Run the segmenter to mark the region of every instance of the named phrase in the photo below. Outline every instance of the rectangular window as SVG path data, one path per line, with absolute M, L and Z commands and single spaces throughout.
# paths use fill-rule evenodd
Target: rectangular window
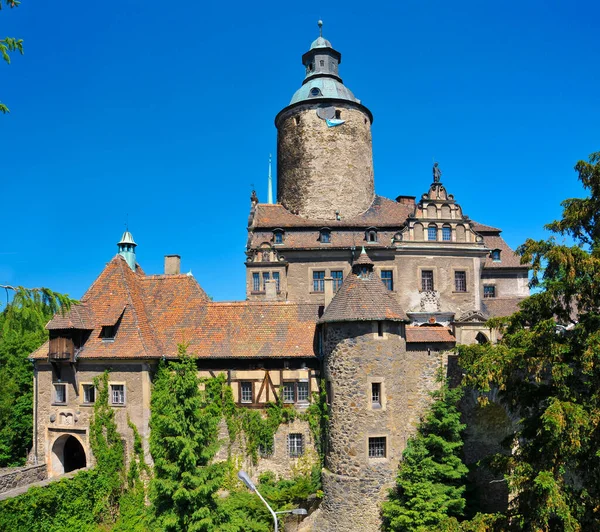
M 333 289 L 335 293 L 341 286 L 343 281 L 343 271 L 331 271 L 331 276 L 333 279 Z
M 431 270 L 422 270 L 421 274 L 422 286 L 422 291 L 430 291 L 434 290 L 434 286 L 433 271 Z
M 283 401 L 286 403 L 294 403 L 296 399 L 295 388 L 295 382 L 284 382 L 283 387 Z
M 431 241 L 436 241 L 437 239 L 437 227 L 428 227 L 428 240 Z
M 496 296 L 496 289 L 495 285 L 484 285 L 483 290 L 484 299 L 485 298 L 495 298 Z
M 381 273 L 381 278 L 386 287 L 389 291 L 393 291 L 393 271 L 391 270 L 382 270 Z
M 272 437 L 270 440 L 259 443 L 258 448 L 258 453 L 261 458 L 268 458 L 273 456 L 274 448 L 274 440 Z
M 276 291 L 279 292 L 280 292 L 280 273 L 278 272 L 273 272 L 272 275 L 274 281 L 275 279 L 276 287 Z
M 321 231 L 320 235 L 320 239 L 321 243 L 330 243 L 331 241 L 331 236 L 329 231 Z
M 378 337 L 383 337 L 384 335 L 384 328 L 383 323 L 382 321 L 378 321 L 377 324 L 377 333 Z
M 263 272 L 262 275 L 263 283 L 262 290 L 265 291 L 266 291 L 266 287 L 267 281 L 271 280 L 270 279 L 270 273 L 268 272 Z
M 82 385 L 83 389 L 83 399 L 84 403 L 88 404 L 92 404 L 95 403 L 95 388 L 93 384 L 84 384 Z
M 373 382 L 371 386 L 371 391 L 372 405 L 375 409 L 381 407 L 381 383 L 377 383 Z
M 288 453 L 290 457 L 298 457 L 303 455 L 303 435 L 298 433 L 288 434 Z
M 282 244 L 283 242 L 283 233 L 279 231 L 278 231 L 274 233 L 274 243 L 277 244 Z
M 110 384 L 111 394 L 111 403 L 114 405 L 125 405 L 125 385 Z
M 67 402 L 66 397 L 66 384 L 54 384 L 54 403 L 63 404 Z
M 240 401 L 243 403 L 253 403 L 253 386 L 252 382 L 240 382 Z
M 309 385 L 308 381 L 302 381 L 297 383 L 297 398 L 298 402 L 308 402 L 309 400 Z
M 109 326 L 102 326 L 101 333 L 102 340 L 105 341 L 109 342 L 114 341 L 116 331 L 116 327 L 113 325 Z
M 255 292 L 259 292 L 260 290 L 260 274 L 256 272 L 252 274 L 253 278 L 253 286 L 252 291 Z
M 386 437 L 371 437 L 368 441 L 368 454 L 369 458 L 386 458 Z
M 455 291 L 458 292 L 466 292 L 467 290 L 466 277 L 466 272 L 464 271 L 455 271 Z
M 313 271 L 313 292 L 324 292 L 324 282 L 325 272 L 323 271 Z
M 451 241 L 451 228 L 449 227 L 443 227 L 442 230 L 442 240 L 445 241 Z

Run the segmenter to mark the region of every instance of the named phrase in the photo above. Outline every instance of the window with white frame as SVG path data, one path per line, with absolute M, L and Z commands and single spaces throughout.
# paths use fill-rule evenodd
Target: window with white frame
M 465 271 L 455 271 L 455 291 L 458 292 L 467 292 L 466 273 Z
M 386 437 L 370 437 L 368 441 L 368 454 L 369 458 L 386 458 Z
M 381 382 L 372 382 L 371 385 L 371 403 L 373 408 L 381 408 Z
M 240 383 L 240 401 L 243 403 L 253 403 L 253 383 L 245 381 Z
M 324 292 L 324 285 L 325 271 L 313 271 L 313 292 Z
M 492 250 L 491 255 L 492 260 L 496 262 L 500 262 L 501 260 L 501 250 L 497 249 L 493 249 L 495 250 Z
M 66 384 L 54 384 L 54 403 L 61 404 L 67 403 L 67 399 Z
M 422 283 L 421 290 L 424 291 L 430 291 L 434 290 L 434 285 L 433 270 L 421 270 L 421 279 Z
M 284 382 L 283 387 L 282 394 L 284 403 L 293 403 L 296 401 L 295 384 L 294 382 Z
M 281 231 L 275 231 L 273 234 L 273 240 L 274 244 L 282 244 L 283 242 L 283 232 Z
M 308 402 L 309 400 L 309 382 L 307 381 L 301 381 L 297 383 L 297 401 L 300 402 Z
M 91 404 L 95 403 L 96 390 L 93 384 L 84 384 L 82 385 L 83 391 L 83 402 L 86 404 Z
M 495 298 L 496 296 L 496 286 L 494 285 L 484 285 L 483 288 L 483 294 L 484 298 Z
M 125 405 L 125 386 L 122 384 L 110 384 L 111 398 L 111 404 L 116 405 Z
M 288 435 L 288 454 L 291 458 L 302 456 L 304 451 L 303 439 L 303 435 L 299 433 L 293 433 Z

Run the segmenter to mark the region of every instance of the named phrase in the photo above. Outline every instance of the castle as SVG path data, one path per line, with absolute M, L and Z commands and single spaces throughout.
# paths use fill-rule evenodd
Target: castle
M 225 374 L 236 402 L 249 408 L 264 408 L 268 402 L 280 399 L 294 409 L 305 410 L 321 378 L 325 384 L 330 413 L 323 478 L 324 497 L 316 527 L 319 531 L 379 530 L 378 505 L 393 482 L 404 446 L 428 404 L 430 391 L 436 387 L 436 373 L 447 363 L 447 352 L 458 343 L 495 342 L 495 332 L 485 327 L 487 318 L 511 314 L 528 292 L 528 269 L 502 239 L 501 230 L 470 220 L 444 183 L 436 162 L 431 181 L 420 198 L 402 195 L 393 200 L 375 195 L 371 137 L 372 113 L 343 83 L 340 73 L 341 55 L 321 34 L 302 57 L 305 75 L 302 85 L 275 118 L 278 136 L 276 201 L 261 202 L 252 193 L 246 253 L 246 301 L 212 303 L 194 277 L 180 273 L 180 256 L 166 255 L 164 274 L 147 275 L 136 261 L 136 243 L 128 230 L 118 243 L 118 251 L 76 306 L 49 321 L 50 340 L 31 355 L 35 367 L 33 456 L 54 476 L 94 463 L 89 444 L 89 422 L 95 400 L 94 378 L 110 368 L 109 391 L 120 431 L 130 450 L 132 443 L 129 417 L 147 443 L 152 373 L 160 358 L 177 358 L 177 344 L 186 342 L 197 357 L 200 376 Z M 297 461 L 315 455 L 311 432 L 305 421 L 297 420 L 279 427 L 271 454 L 263 456 L 251 474 L 270 469 L 285 477 Z

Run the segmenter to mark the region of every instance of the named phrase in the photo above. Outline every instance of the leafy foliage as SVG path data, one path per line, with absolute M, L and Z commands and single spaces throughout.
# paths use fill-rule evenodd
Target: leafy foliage
M 522 420 L 510 444 L 512 456 L 496 458 L 515 496 L 509 516 L 511 528 L 517 530 L 596 530 L 600 523 L 600 360 L 600 153 L 591 154 L 589 162 L 579 161 L 575 168 L 590 196 L 582 199 L 568 199 L 563 201 L 563 218 L 548 225 L 547 229 L 573 238 L 576 245 L 559 244 L 552 238 L 540 241 L 527 240 L 519 249 L 523 261 L 532 263 L 533 275 L 531 284 L 541 289 L 522 303 L 519 311 L 509 318 L 494 323 L 504 334 L 499 345 L 460 346 L 460 363 L 467 371 L 466 383 L 485 392 L 495 385 L 501 391 L 504 403 Z
M 10 52 L 18 51 L 23 55 L 23 40 L 10 37 L 0 39 L 0 54 L 6 63 L 10 64 Z M 7 4 L 11 9 L 19 6 L 21 2 L 17 0 L 5 0 L 6 6 Z M 9 111 L 8 107 L 1 102 L 0 103 L 0 113 L 8 113 Z M 0 11 L 2 8 L 2 1 L 0 0 Z
M 460 454 L 463 443 L 461 433 L 465 426 L 461 424 L 457 404 L 463 391 L 459 388 L 450 390 L 445 385 L 441 390 L 433 394 L 434 401 L 427 415 L 418 427 L 416 436 L 408 440 L 400 466 L 396 488 L 390 492 L 389 500 L 383 503 L 383 513 L 386 531 L 410 531 L 422 529 L 437 529 L 442 521 L 449 517 L 462 517 L 465 505 L 463 494 L 465 487 L 465 479 L 468 469 L 462 462 Z
M 0 285 L 8 293 L 13 295 L 12 300 L 0 314 L 0 467 L 23 465 L 32 444 L 33 380 L 33 369 L 31 363 L 27 360 L 29 355 L 47 340 L 47 332 L 44 327 L 54 312 L 69 308 L 73 301 L 69 297 L 44 288 L 30 289 Z

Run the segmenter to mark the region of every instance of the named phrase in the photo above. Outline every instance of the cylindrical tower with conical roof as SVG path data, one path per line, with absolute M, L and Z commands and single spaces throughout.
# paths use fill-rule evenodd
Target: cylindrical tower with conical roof
M 350 218 L 368 209 L 374 198 L 374 190 L 371 127 L 373 118 L 371 113 L 342 82 L 338 70 L 342 55 L 333 48 L 329 41 L 319 36 L 301 58 L 307 72 L 302 86 L 297 90 L 288 106 L 278 113 L 274 122 L 278 130 L 277 185 L 278 200 L 289 210 L 306 218 L 321 219 L 336 219 L 336 210 L 342 218 Z

